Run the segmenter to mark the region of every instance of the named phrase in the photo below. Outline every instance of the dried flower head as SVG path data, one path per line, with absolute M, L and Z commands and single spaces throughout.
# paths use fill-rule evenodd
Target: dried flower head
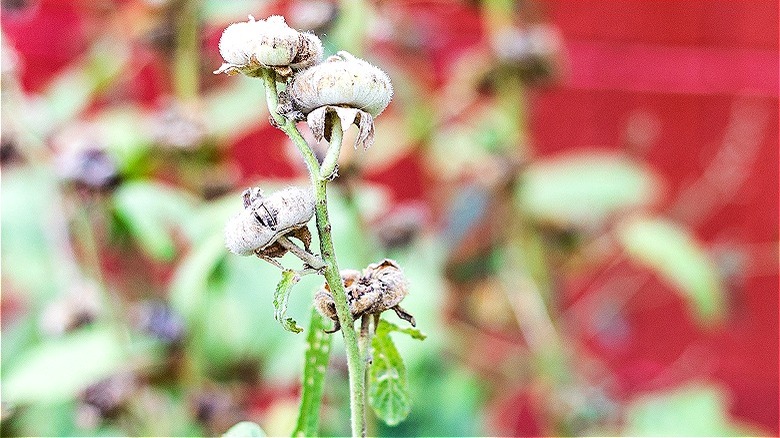
M 361 144 L 367 149 L 373 142 L 374 129 L 373 119 L 385 109 L 392 99 L 393 91 L 389 77 L 385 72 L 363 60 L 357 58 L 345 51 L 340 51 L 337 55 L 331 56 L 324 62 L 301 72 L 293 78 L 288 91 L 293 108 L 307 116 L 307 121 L 316 139 L 329 138 L 331 128 L 328 115 L 339 116 L 343 131 L 354 123 L 360 130 L 355 146 Z
M 264 20 L 256 20 L 250 15 L 248 21 L 232 24 L 226 28 L 220 39 L 219 46 L 220 53 L 225 61 L 215 74 L 223 73 L 232 74 L 243 73 L 249 76 L 259 76 L 261 68 L 271 68 L 282 76 L 290 76 L 293 70 L 299 70 L 312 66 L 322 59 L 323 49 L 321 41 L 313 33 L 299 32 L 289 27 L 282 16 L 272 16 Z
M 408 282 L 401 269 L 395 261 L 386 258 L 382 262 L 372 264 L 362 271 L 350 270 L 342 270 L 341 275 L 353 321 L 358 319 L 365 315 L 378 315 L 391 308 L 401 318 L 416 326 L 415 318 L 399 306 L 408 293 Z M 327 283 L 315 294 L 314 302 L 315 306 L 322 315 L 335 321 L 336 325 L 330 332 L 338 331 L 340 327 L 332 294 Z
M 229 220 L 225 229 L 225 239 L 227 248 L 233 253 L 245 256 L 255 254 L 268 257 L 281 257 L 286 251 L 274 243 L 282 236 L 289 235 L 302 241 L 308 249 L 312 237 L 305 226 L 314 214 L 314 198 L 310 189 L 294 187 L 289 187 L 267 197 L 263 196 L 262 190 L 258 188 L 245 190 L 243 194 L 244 210 Z

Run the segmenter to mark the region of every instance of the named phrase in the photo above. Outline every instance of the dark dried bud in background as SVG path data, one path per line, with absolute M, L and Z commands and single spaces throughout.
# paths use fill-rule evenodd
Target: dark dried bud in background
M 171 345 L 175 345 L 181 342 L 185 333 L 185 329 L 184 322 L 180 315 L 173 310 L 170 306 L 163 302 L 157 301 L 149 301 L 139 305 L 135 313 L 135 325 L 142 331 L 146 332 L 165 343 Z

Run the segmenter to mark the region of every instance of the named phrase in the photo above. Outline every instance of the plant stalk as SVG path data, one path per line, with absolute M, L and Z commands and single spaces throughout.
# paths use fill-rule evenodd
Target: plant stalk
M 321 257 L 325 263 L 324 274 L 336 306 L 336 310 L 345 344 L 348 366 L 350 390 L 351 428 L 353 437 L 366 436 L 365 418 L 365 386 L 364 377 L 366 366 L 358 345 L 358 337 L 348 304 L 346 294 L 336 259 L 327 207 L 327 179 L 321 176 L 319 163 L 308 144 L 297 129 L 294 121 L 286 118 L 277 113 L 278 101 L 275 72 L 267 69 L 263 75 L 269 112 L 275 123 L 293 142 L 301 154 L 306 164 L 314 190 L 316 222 L 319 236 Z M 331 137 L 331 148 L 341 146 L 333 143 L 341 142 L 341 135 Z M 334 125 L 334 131 L 341 132 L 341 127 Z
M 180 0 L 178 6 L 179 12 L 176 24 L 176 37 L 174 57 L 173 82 L 176 96 L 183 101 L 192 101 L 197 98 L 199 90 L 199 72 L 200 68 L 198 28 L 198 24 L 200 5 L 200 0 Z

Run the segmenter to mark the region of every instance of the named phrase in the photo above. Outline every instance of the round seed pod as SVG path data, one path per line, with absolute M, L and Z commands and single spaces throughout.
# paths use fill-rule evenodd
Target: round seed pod
M 289 88 L 289 93 L 294 103 L 304 115 L 318 108 L 329 105 L 355 108 L 365 111 L 374 117 L 381 113 L 391 101 L 393 92 L 391 83 L 387 74 L 378 68 L 361 59 L 356 58 L 347 52 L 341 51 L 324 62 L 302 71 L 295 76 Z
M 225 72 L 231 74 L 241 71 L 247 73 L 262 67 L 288 67 L 296 69 L 304 68 L 314 64 L 322 58 L 323 49 L 320 40 L 313 34 L 299 32 L 289 27 L 282 16 L 272 16 L 265 20 L 255 20 L 251 15 L 248 22 L 233 23 L 225 29 L 220 39 L 219 49 L 225 63 L 216 73 Z
M 295 187 L 289 187 L 264 198 L 259 190 L 247 200 L 248 203 L 242 211 L 229 220 L 225 228 L 225 237 L 226 247 L 233 253 L 244 256 L 253 255 L 257 251 L 265 249 L 276 241 L 279 237 L 306 225 L 314 214 L 315 201 L 311 190 Z

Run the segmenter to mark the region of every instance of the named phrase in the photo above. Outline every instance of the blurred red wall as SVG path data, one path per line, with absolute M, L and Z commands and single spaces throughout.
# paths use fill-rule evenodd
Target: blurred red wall
M 682 304 L 656 282 L 645 285 L 630 304 L 628 317 L 617 325 L 621 333 L 603 341 L 589 341 L 586 345 L 609 362 L 616 373 L 622 376 L 626 392 L 649 390 L 703 376 L 724 383 L 733 391 L 732 414 L 765 426 L 778 435 L 778 227 L 778 1 L 687 1 L 559 0 L 542 2 L 549 17 L 562 31 L 569 59 L 569 72 L 564 84 L 539 92 L 532 107 L 533 139 L 542 155 L 591 146 L 619 147 L 625 143 L 626 127 L 630 120 L 642 120 L 657 130 L 641 154 L 668 183 L 665 199 L 659 208 L 692 225 L 709 248 L 738 248 L 747 259 L 731 288 L 732 315 L 723 328 L 702 332 L 691 323 Z M 723 148 L 728 130 L 760 119 L 753 131 L 739 131 L 732 140 L 733 165 L 732 198 L 725 196 L 698 217 L 685 212 L 700 207 L 704 199 L 679 200 L 685 188 L 700 178 Z M 672 367 L 674 375 L 659 375 Z

